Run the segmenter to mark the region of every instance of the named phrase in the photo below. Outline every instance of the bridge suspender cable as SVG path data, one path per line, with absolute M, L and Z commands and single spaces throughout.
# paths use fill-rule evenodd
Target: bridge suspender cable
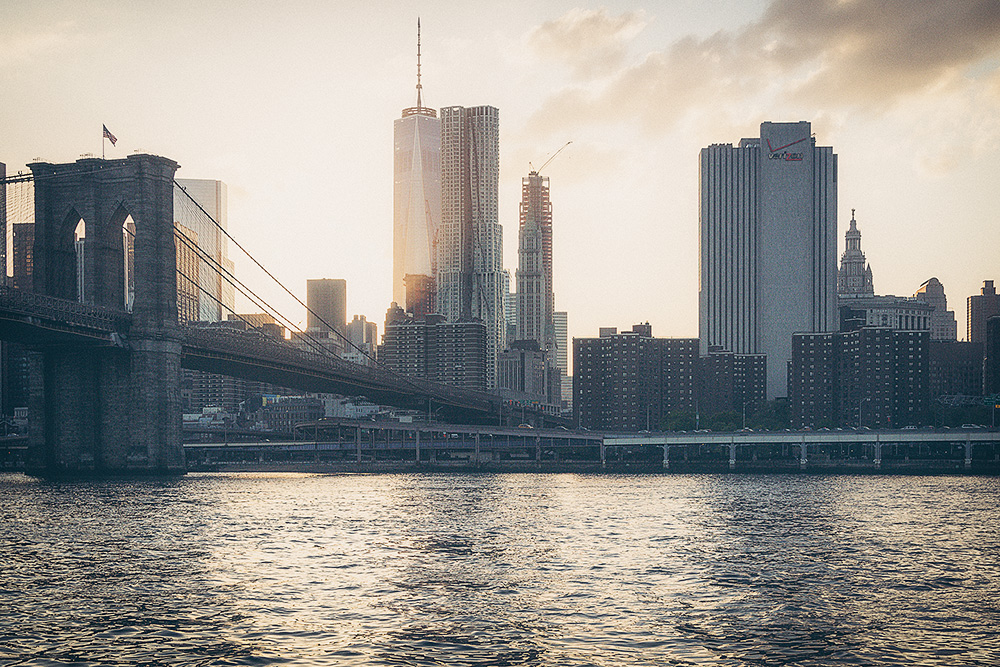
M 226 275 L 232 276 L 224 267 L 220 270 L 214 266 L 210 265 L 213 270 L 256 306 L 270 314 L 285 326 L 292 326 L 291 321 L 280 313 L 233 276 L 231 281 Z M 196 253 L 202 259 L 217 264 L 216 260 L 209 255 L 186 237 L 175 229 L 175 237 Z M 178 273 L 196 287 L 203 293 L 223 308 L 228 310 L 227 306 L 207 290 L 203 288 L 178 268 Z M 312 348 L 322 354 L 329 354 L 329 351 L 322 347 L 320 343 L 307 334 L 303 338 Z M 232 313 L 251 328 L 254 328 L 252 323 L 237 313 Z
M 174 179 L 174 185 L 230 240 L 268 276 L 298 303 L 336 334 L 350 346 L 372 362 L 380 370 L 399 380 L 408 384 L 421 393 L 430 394 L 429 387 L 421 384 L 415 379 L 391 370 L 354 343 L 341 332 L 327 322 L 304 303 L 253 256 L 219 223 Z M 226 274 L 232 275 L 222 267 L 218 267 L 218 262 L 209 256 L 211 268 L 233 286 L 237 287 L 232 281 Z M 301 332 L 304 338 L 312 342 L 312 347 L 319 346 L 323 354 L 328 355 L 332 353 L 306 332 Z M 280 314 L 276 309 L 269 307 L 280 321 L 287 322 L 290 329 L 294 328 L 290 319 Z M 199 253 L 203 253 L 199 247 Z
M 175 186 L 179 188 L 212 223 L 270 278 L 309 313 L 313 315 L 349 345 L 365 357 L 377 364 L 378 362 L 365 351 L 354 343 L 338 329 L 327 322 L 313 310 L 269 271 L 252 255 L 223 227 L 174 179 Z

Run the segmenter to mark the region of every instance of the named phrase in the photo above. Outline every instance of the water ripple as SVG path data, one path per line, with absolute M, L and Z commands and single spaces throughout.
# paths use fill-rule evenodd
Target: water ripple
M 50 483 L 0 474 L 0 665 L 709 665 L 1000 665 L 1000 507 L 997 479 L 969 477 L 443 474 L 359 475 L 243 475 L 193 475 L 174 481 Z

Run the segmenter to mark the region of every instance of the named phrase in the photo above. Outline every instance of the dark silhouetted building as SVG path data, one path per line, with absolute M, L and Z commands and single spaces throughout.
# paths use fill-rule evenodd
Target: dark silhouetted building
M 346 303 L 347 284 L 345 279 L 309 279 L 307 283 L 307 305 L 310 311 L 307 315 L 307 330 L 311 333 L 330 332 L 331 328 L 343 333 L 346 327 L 347 308 Z
M 977 396 L 982 394 L 983 388 L 983 344 L 963 341 L 950 341 L 936 340 L 932 338 L 929 343 L 929 396 L 931 400 L 941 396 Z
M 698 350 L 698 339 L 653 339 L 649 323 L 635 325 L 631 331 L 618 333 L 616 328 L 601 327 L 599 338 L 573 338 L 574 373 L 573 380 L 573 408 L 576 423 L 582 427 L 627 431 L 660 429 L 667 414 L 676 411 L 694 411 L 696 407 L 696 369 Z
M 394 301 L 387 313 L 382 345 L 379 352 L 379 362 L 392 371 L 415 378 L 423 378 L 462 388 L 483 391 L 486 387 L 485 362 L 486 340 L 486 327 L 482 322 L 476 321 L 447 322 L 443 316 L 434 314 L 421 317 L 414 317 L 404 311 Z
M 803 333 L 793 335 L 793 357 L 788 369 L 790 421 L 794 427 L 899 427 L 924 423 L 928 414 L 929 331 L 903 331 L 877 327 L 863 327 L 851 331 L 821 334 Z
M 985 355 L 983 361 L 984 395 L 993 395 L 1000 394 L 1000 316 L 995 316 L 987 319 L 986 328 Z
M 740 355 L 714 348 L 698 359 L 698 410 L 701 416 L 710 416 L 724 412 L 741 412 L 747 407 L 755 407 L 766 403 L 766 359 L 764 355 Z
M 968 296 L 967 305 L 967 312 L 968 322 L 967 337 L 970 342 L 986 343 L 986 323 L 989 318 L 1000 314 L 1000 296 L 996 291 L 993 280 L 985 280 L 980 295 Z

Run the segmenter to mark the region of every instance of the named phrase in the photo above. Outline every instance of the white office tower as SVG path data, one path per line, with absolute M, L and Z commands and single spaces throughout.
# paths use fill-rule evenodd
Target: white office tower
M 434 109 L 423 106 L 420 64 L 420 25 L 418 19 L 416 106 L 404 109 L 401 118 L 394 120 L 394 167 L 393 286 L 393 301 L 401 305 L 406 305 L 405 276 L 410 275 L 434 277 L 436 271 L 435 242 L 441 215 L 441 165 L 440 154 L 441 124 Z
M 792 123 L 761 123 L 760 138 L 742 139 L 737 147 L 727 144 L 713 144 L 700 152 L 700 242 L 699 331 L 701 356 L 716 346 L 737 354 L 767 354 L 767 398 L 787 396 L 787 369 L 791 354 L 793 332 L 825 332 L 837 330 L 837 263 L 836 252 L 837 158 L 831 147 L 816 146 L 809 122 Z
M 490 390 L 496 386 L 498 353 L 506 344 L 502 256 L 502 228 L 498 220 L 499 148 L 499 110 L 490 106 L 466 107 L 454 106 L 441 108 L 441 198 L 442 210 L 437 249 L 437 312 L 444 315 L 449 322 L 479 319 L 487 326 L 486 349 L 486 385 Z

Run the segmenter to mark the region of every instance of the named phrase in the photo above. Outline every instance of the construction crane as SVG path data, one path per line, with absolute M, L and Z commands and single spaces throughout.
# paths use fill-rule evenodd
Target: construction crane
M 568 141 L 561 147 L 550 157 L 536 170 L 533 167 L 532 163 L 529 160 L 529 175 L 537 175 L 551 162 L 557 157 L 559 153 L 572 143 L 572 141 Z

